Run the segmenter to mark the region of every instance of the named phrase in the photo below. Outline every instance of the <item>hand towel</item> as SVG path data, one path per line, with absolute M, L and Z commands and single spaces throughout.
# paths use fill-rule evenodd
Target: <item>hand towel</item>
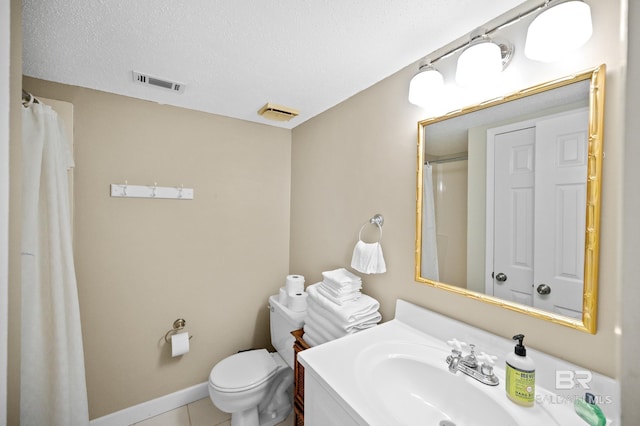
M 333 294 L 337 296 L 358 291 L 362 288 L 362 283 L 361 281 L 349 283 L 350 284 L 337 285 L 333 282 L 326 279 L 325 278 L 322 282 L 324 288 L 325 288 Z
M 327 293 L 334 297 L 339 299 L 344 298 L 345 300 L 352 296 L 356 299 L 359 297 L 361 288 L 355 288 L 348 290 L 338 291 L 332 287 L 326 284 L 323 280 L 318 288 L 322 288 Z
M 351 323 L 361 319 L 374 312 L 378 311 L 380 306 L 377 300 L 365 294 L 361 294 L 360 298 L 354 301 L 342 305 L 338 305 L 328 299 L 318 292 L 317 287 L 320 283 L 316 283 L 307 287 L 307 292 L 309 293 L 309 297 L 327 310 L 333 313 L 342 321 Z
M 361 283 L 361 278 L 354 274 L 344 268 L 339 268 L 334 270 L 322 272 L 323 278 L 325 282 L 336 284 L 337 287 L 354 283 Z
M 366 243 L 361 240 L 359 240 L 354 248 L 351 265 L 352 268 L 360 272 L 370 274 L 386 273 L 386 266 L 381 246 L 379 242 L 371 243 Z
M 317 288 L 317 291 L 325 297 L 334 303 L 338 305 L 343 305 L 350 302 L 355 301 L 360 298 L 362 293 L 358 291 L 354 293 L 348 293 L 343 295 L 335 296 L 325 289 L 322 285 L 322 282 Z

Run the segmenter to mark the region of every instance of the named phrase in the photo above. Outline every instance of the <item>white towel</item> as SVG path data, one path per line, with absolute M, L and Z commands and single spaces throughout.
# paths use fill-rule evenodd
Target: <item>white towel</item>
M 311 336 L 311 340 L 319 344 L 325 343 L 329 341 L 334 340 L 335 338 L 327 334 L 318 328 L 313 326 L 313 324 L 305 323 L 304 328 L 304 334 Z
M 318 305 L 314 304 L 310 304 L 305 321 L 311 323 L 314 328 L 324 328 L 331 336 L 340 337 L 370 328 L 376 325 L 381 319 L 381 314 L 377 311 L 372 313 L 368 316 L 352 323 L 338 323 L 339 320 Z
M 307 316 L 309 316 L 309 312 L 313 312 L 314 318 L 321 317 L 327 320 L 326 321 L 331 323 L 331 326 L 339 330 L 348 332 L 353 329 L 365 329 L 369 323 L 376 324 L 381 321 L 382 317 L 379 311 L 372 311 L 370 314 L 363 316 L 357 320 L 352 322 L 345 321 L 342 317 L 338 316 L 333 312 L 327 310 L 317 303 L 310 299 L 309 307 L 307 311 Z
M 338 305 L 343 305 L 350 302 L 355 301 L 361 297 L 361 292 L 359 291 L 338 295 L 337 296 L 333 294 L 324 287 L 322 281 L 317 288 L 317 290 L 321 295 L 325 297 L 334 303 Z
M 338 287 L 346 285 L 354 284 L 361 284 L 361 278 L 354 274 L 344 268 L 339 268 L 334 270 L 322 272 L 323 277 L 326 282 L 334 284 Z
M 327 293 L 331 295 L 336 298 L 344 298 L 346 299 L 352 296 L 356 299 L 360 296 L 360 288 L 355 288 L 350 290 L 344 289 L 341 291 L 339 291 L 334 288 L 330 286 L 323 280 L 318 288 L 322 288 Z
M 317 346 L 321 344 L 321 342 L 318 342 L 314 336 L 312 332 L 311 334 L 306 332 L 303 335 L 303 339 L 308 345 L 312 347 Z
M 362 282 L 360 281 L 356 282 L 352 282 L 347 284 L 338 285 L 331 281 L 324 279 L 322 282 L 324 288 L 325 288 L 333 294 L 337 296 L 358 291 L 362 288 Z
M 361 294 L 360 289 L 355 289 L 355 290 L 339 292 L 332 288 L 326 285 L 324 281 L 319 284 L 318 289 L 321 289 L 325 292 L 322 294 L 327 294 L 337 299 L 341 299 L 342 301 L 351 300 L 355 300 L 360 297 Z M 342 304 L 341 302 L 337 304 Z
M 354 248 L 351 265 L 351 267 L 360 272 L 370 274 L 386 273 L 386 266 L 383 255 L 381 246 L 379 242 L 373 243 L 366 243 L 361 240 L 359 240 Z
M 318 283 L 306 287 L 309 294 L 309 298 L 312 299 L 325 309 L 333 313 L 342 321 L 349 323 L 351 323 L 361 319 L 369 315 L 374 312 L 378 311 L 380 306 L 377 300 L 365 294 L 361 294 L 360 298 L 354 301 L 342 305 L 338 305 L 328 299 L 319 293 L 317 289 Z

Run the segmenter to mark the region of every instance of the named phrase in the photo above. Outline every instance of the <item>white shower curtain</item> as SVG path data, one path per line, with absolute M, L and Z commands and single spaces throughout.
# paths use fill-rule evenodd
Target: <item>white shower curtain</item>
M 437 243 L 433 184 L 432 165 L 425 164 L 423 170 L 423 175 L 424 179 L 423 186 L 423 207 L 422 230 L 422 246 L 421 273 L 422 277 L 439 282 Z
M 20 422 L 22 426 L 54 425 L 58 426 L 89 425 L 79 307 L 73 259 L 67 170 L 74 165 L 65 134 L 56 113 L 49 106 L 34 103 L 23 109 L 23 181 L 22 278 L 21 353 L 21 369 Z

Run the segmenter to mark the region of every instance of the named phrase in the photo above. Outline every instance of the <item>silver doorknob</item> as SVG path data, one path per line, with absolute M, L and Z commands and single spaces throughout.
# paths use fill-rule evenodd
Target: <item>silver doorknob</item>
M 503 273 L 498 273 L 495 278 L 498 282 L 503 282 L 507 281 L 507 275 Z
M 539 284 L 536 290 L 540 295 L 547 295 L 551 293 L 551 287 L 546 284 Z

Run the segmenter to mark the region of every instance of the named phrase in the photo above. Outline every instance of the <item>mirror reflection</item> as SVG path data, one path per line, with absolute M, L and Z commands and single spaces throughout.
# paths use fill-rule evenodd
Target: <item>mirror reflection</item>
M 574 76 L 530 88 L 509 96 L 419 123 L 416 280 L 425 283 L 591 332 L 595 332 L 595 305 L 597 282 L 597 264 L 598 218 L 592 214 L 599 211 L 601 156 L 602 101 L 604 94 L 604 66 Z

